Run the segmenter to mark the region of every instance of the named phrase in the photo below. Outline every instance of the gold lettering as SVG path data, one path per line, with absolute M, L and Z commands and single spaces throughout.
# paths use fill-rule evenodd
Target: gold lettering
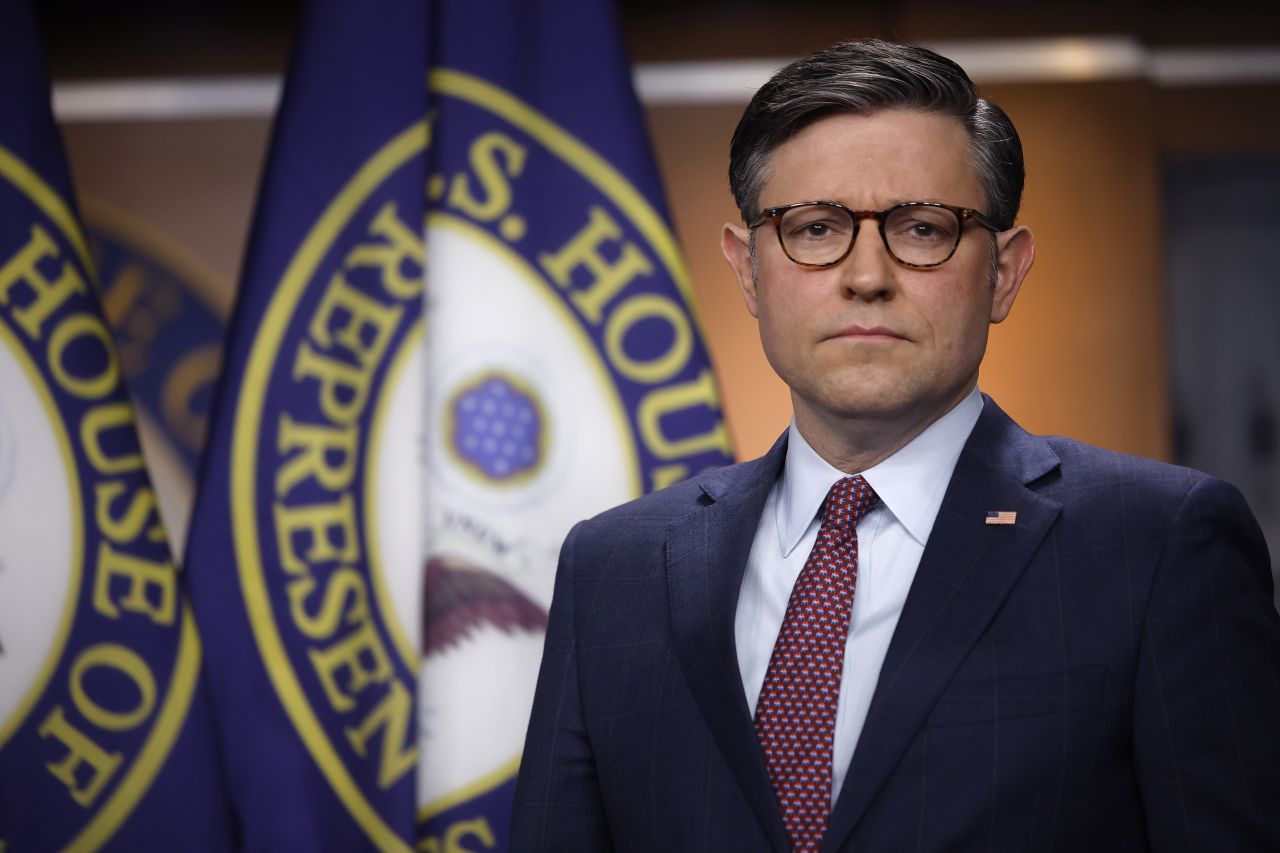
M 351 493 L 345 493 L 334 503 L 318 504 L 290 507 L 277 502 L 273 508 L 282 564 L 286 570 L 294 574 L 302 574 L 308 565 L 330 561 L 350 563 L 359 556 L 354 505 Z M 294 536 L 305 535 L 310 541 L 310 546 L 303 560 L 294 547 Z M 335 543 L 333 533 L 340 534 L 341 543 Z
M 707 432 L 677 440 L 669 440 L 661 426 L 661 419 L 671 413 L 698 405 L 718 411 L 713 378 L 710 370 L 704 370 L 696 380 L 681 384 L 652 390 L 644 398 L 638 407 L 637 418 L 646 447 L 660 459 L 668 460 L 713 450 L 729 453 L 729 436 L 722 420 L 717 418 L 713 427 Z
M 369 374 L 358 368 L 329 358 L 316 352 L 304 341 L 299 348 L 293 371 L 293 379 L 315 378 L 320 384 L 320 404 L 325 417 L 336 423 L 349 424 L 354 423 L 365 405 L 369 389 Z
M 136 447 L 131 428 L 134 422 L 132 408 L 128 402 L 114 402 L 97 405 L 86 414 L 81 422 L 80 437 L 85 454 L 98 472 L 110 475 L 121 474 L 143 469 L 144 463 L 140 452 L 129 453 L 109 458 L 103 446 L 102 435 L 109 430 L 127 430 L 128 444 Z
M 367 757 L 369 739 L 377 732 L 382 732 L 381 748 L 378 765 L 378 785 L 384 790 L 390 787 L 415 766 L 417 759 L 417 750 L 409 736 L 412 705 L 410 694 L 398 680 L 392 680 L 387 693 L 357 727 L 344 729 L 357 755 Z
M 378 267 L 381 271 L 381 279 L 384 289 L 396 299 L 407 300 L 416 297 L 424 288 L 425 245 L 418 231 L 405 224 L 398 216 L 395 202 L 388 202 L 379 212 L 371 224 L 370 233 L 386 239 L 387 243 L 360 243 L 345 258 L 345 266 L 349 269 L 360 267 Z M 415 269 L 412 275 L 404 275 L 406 262 Z
M 143 659 L 134 652 L 118 644 L 101 643 L 83 650 L 73 664 L 70 675 L 70 693 L 77 709 L 88 721 L 101 728 L 113 731 L 123 731 L 136 727 L 149 716 L 154 707 L 156 696 L 156 689 L 153 677 Z M 138 690 L 139 698 L 135 708 L 126 712 L 110 710 L 97 704 L 85 691 L 83 681 L 86 672 L 97 667 L 108 667 L 127 676 Z
M 588 223 L 557 253 L 539 253 L 538 259 L 543 268 L 562 289 L 570 290 L 574 270 L 583 266 L 592 278 L 584 288 L 570 291 L 570 299 L 586 319 L 597 325 L 601 320 L 604 307 L 636 277 L 650 274 L 653 270 L 652 264 L 637 245 L 630 241 L 622 242 L 617 260 L 609 261 L 601 253 L 601 248 L 607 241 L 616 242 L 623 232 L 608 212 L 597 206 L 591 206 Z
M 277 497 L 283 497 L 296 485 L 310 477 L 329 492 L 344 491 L 352 482 L 355 468 L 358 431 L 352 426 L 340 428 L 296 423 L 285 413 L 281 417 L 277 445 L 278 453 L 287 456 L 292 451 L 299 451 L 288 458 L 278 471 L 275 488 Z
M 109 323 L 116 328 L 122 326 L 126 317 L 142 304 L 142 299 L 145 288 L 145 279 L 142 267 L 134 262 L 124 266 L 107 286 L 103 288 L 102 301 L 103 312 Z
M 490 850 L 495 847 L 496 841 L 490 825 L 487 819 L 483 817 L 477 817 L 470 820 L 454 822 L 446 831 L 445 838 L 445 853 L 477 853 L 479 849 Z M 462 846 L 467 838 L 473 839 L 479 843 L 481 847 Z
M 303 634 L 310 639 L 323 639 L 332 636 L 341 622 L 353 625 L 367 620 L 369 616 L 367 589 L 361 575 L 353 569 L 344 567 L 333 572 L 325 585 L 319 612 L 313 616 L 305 609 L 306 601 L 317 587 L 315 579 L 309 575 L 293 579 L 286 588 L 291 607 L 292 618 Z M 346 618 L 342 619 L 345 605 Z
M 390 660 L 372 621 L 366 621 L 359 627 L 332 645 L 322 650 L 312 649 L 308 653 L 332 708 L 343 712 L 352 710 L 356 703 L 352 696 L 374 684 L 386 682 L 392 675 Z M 349 676 L 346 680 L 345 690 L 337 683 L 340 672 L 345 669 Z
M 335 341 L 347 349 L 361 365 L 368 367 L 379 363 L 404 309 L 397 305 L 384 305 L 351 287 L 339 272 L 333 276 L 309 325 L 310 338 L 326 350 L 332 348 Z
M 680 371 L 687 362 L 692 351 L 693 337 L 688 318 L 684 311 L 669 298 L 656 294 L 641 294 L 627 298 L 610 316 L 606 325 L 604 339 L 606 353 L 611 363 L 625 376 L 633 381 L 648 384 L 658 384 L 666 381 Z M 665 353 L 643 361 L 634 359 L 625 351 L 624 338 L 634 325 L 645 319 L 657 319 L 665 321 L 672 330 L 673 338 Z
M 80 313 L 68 316 L 59 322 L 50 336 L 48 344 L 48 358 L 51 372 L 60 387 L 82 399 L 100 399 L 112 392 L 119 383 L 119 368 L 111 335 L 101 320 L 92 314 Z M 83 336 L 96 339 L 103 350 L 105 357 L 100 360 L 80 357 L 73 360 L 75 364 L 82 368 L 88 365 L 98 368 L 96 375 L 85 377 L 74 375 L 68 370 L 64 360 L 68 347 Z
M 156 624 L 169 626 L 174 623 L 176 607 L 176 574 L 171 564 L 151 561 L 113 550 L 107 543 L 102 542 L 99 548 L 93 600 L 95 609 L 112 619 L 118 618 L 121 614 L 120 608 L 147 616 Z M 111 583 L 116 577 L 127 583 L 127 595 L 114 602 L 111 595 Z M 148 590 L 154 592 L 154 597 L 149 597 Z
M 171 430 L 189 450 L 197 451 L 204 446 L 207 426 L 206 418 L 194 412 L 191 404 L 201 390 L 210 388 L 221 372 L 221 353 L 219 345 L 211 343 L 189 350 L 166 375 L 161 393 L 161 410 L 164 418 Z
M 131 542 L 140 535 L 149 520 L 154 520 L 147 537 L 152 541 L 157 542 L 164 540 L 164 530 L 154 512 L 156 503 L 153 491 L 148 487 L 141 487 L 134 491 L 123 514 L 118 518 L 112 515 L 112 504 L 125 493 L 126 485 L 121 480 L 99 482 L 95 487 L 95 519 L 98 527 L 113 541 L 119 543 Z
M 516 178 L 522 173 L 526 158 L 526 150 L 508 136 L 496 131 L 491 131 L 478 136 L 469 149 L 469 162 L 486 196 L 481 199 L 472 194 L 465 174 L 460 173 L 453 178 L 447 203 L 479 221 L 491 223 L 510 208 L 512 200 L 511 185 L 507 178 Z
M 0 268 L 0 306 L 9 304 L 15 284 L 23 282 L 32 301 L 13 310 L 15 320 L 31 338 L 39 340 L 41 328 L 51 315 L 56 311 L 73 295 L 86 293 L 85 281 L 72 263 L 63 261 L 57 280 L 51 282 L 37 267 L 44 258 L 58 257 L 57 245 L 47 231 L 39 225 L 33 225 L 31 240 Z
M 160 325 L 159 320 L 144 297 L 147 289 L 144 271 L 138 264 L 128 264 L 121 269 L 112 282 L 103 288 L 102 297 L 103 313 L 109 326 L 116 331 L 115 338 L 123 374 L 131 378 L 141 375 L 147 367 L 147 347 L 154 339 Z
M 55 706 L 46 717 L 37 732 L 43 738 L 53 737 L 67 747 L 68 753 L 61 762 L 45 764 L 52 775 L 66 786 L 73 800 L 83 807 L 88 807 L 93 803 L 124 760 L 122 753 L 108 753 L 67 721 L 61 706 Z M 82 784 L 77 778 L 79 774 L 84 779 Z M 82 768 L 88 772 L 84 774 L 78 773 Z

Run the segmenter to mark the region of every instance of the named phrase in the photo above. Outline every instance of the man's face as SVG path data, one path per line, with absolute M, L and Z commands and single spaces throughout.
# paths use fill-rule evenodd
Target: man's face
M 937 268 L 918 270 L 902 267 L 887 253 L 873 218 L 862 219 L 851 253 L 835 267 L 806 269 L 790 261 L 780 248 L 773 224 L 765 223 L 757 232 L 757 275 L 752 275 L 745 228 L 726 226 L 721 245 L 739 279 L 748 311 L 758 319 L 763 348 L 772 366 L 791 389 L 797 420 L 802 429 L 816 418 L 830 425 L 849 418 L 907 425 L 930 423 L 958 402 L 975 383 L 987 340 L 988 324 L 1004 320 L 1033 256 L 1029 231 L 1021 228 L 998 234 L 999 259 L 994 289 L 990 233 L 970 220 L 953 257 Z M 811 200 L 835 201 L 854 209 L 882 210 L 903 201 L 928 201 L 987 211 L 986 199 L 970 162 L 966 132 L 957 118 L 919 111 L 892 108 L 870 115 L 837 115 L 814 122 L 775 150 L 759 202 L 760 209 Z

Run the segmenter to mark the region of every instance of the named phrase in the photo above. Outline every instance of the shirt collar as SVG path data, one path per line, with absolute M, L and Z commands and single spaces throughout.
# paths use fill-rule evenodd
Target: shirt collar
M 976 386 L 965 398 L 903 447 L 862 474 L 880 498 L 882 504 L 922 547 L 926 543 L 961 451 L 984 407 L 981 396 Z M 776 504 L 776 519 L 781 553 L 785 557 L 797 546 L 816 515 L 831 486 L 847 474 L 832 466 L 816 453 L 799 432 L 793 419 L 790 426 L 779 500 Z

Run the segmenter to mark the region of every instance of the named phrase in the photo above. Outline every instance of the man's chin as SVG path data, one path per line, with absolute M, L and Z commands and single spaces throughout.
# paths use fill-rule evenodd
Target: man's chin
M 843 418 L 893 418 L 899 416 L 912 407 L 913 398 L 918 396 L 911 392 L 912 385 L 900 376 L 870 368 L 849 372 L 833 381 L 826 382 L 817 397 L 822 407 Z
M 809 407 L 819 416 L 833 421 L 896 422 L 908 417 L 912 408 L 908 400 L 897 394 L 871 392 L 869 389 L 861 389 L 859 393 L 849 393 L 825 396 Z
M 876 423 L 908 429 L 919 420 L 932 421 L 940 417 L 961 400 L 971 387 L 971 383 L 948 394 L 935 390 L 931 393 L 922 393 L 917 385 L 912 384 L 900 377 L 896 379 L 886 378 L 882 381 L 868 381 L 865 377 L 860 380 L 852 379 L 846 383 L 827 383 L 814 394 L 804 396 L 793 393 L 793 400 L 798 412 L 803 407 L 810 409 L 813 415 L 831 421 Z

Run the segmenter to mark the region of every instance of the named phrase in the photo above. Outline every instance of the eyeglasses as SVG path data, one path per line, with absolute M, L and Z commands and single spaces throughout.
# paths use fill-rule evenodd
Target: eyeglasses
M 821 268 L 838 264 L 850 252 L 858 232 L 860 219 L 873 218 L 878 221 L 880 236 L 890 256 L 901 265 L 914 269 L 936 268 L 952 257 L 963 235 L 965 223 L 971 219 L 990 231 L 996 232 L 1002 230 L 983 214 L 972 209 L 931 202 L 906 201 L 881 211 L 851 209 L 831 201 L 808 201 L 766 209 L 750 228 L 756 229 L 768 221 L 773 222 L 781 248 L 790 260 L 806 268 Z

